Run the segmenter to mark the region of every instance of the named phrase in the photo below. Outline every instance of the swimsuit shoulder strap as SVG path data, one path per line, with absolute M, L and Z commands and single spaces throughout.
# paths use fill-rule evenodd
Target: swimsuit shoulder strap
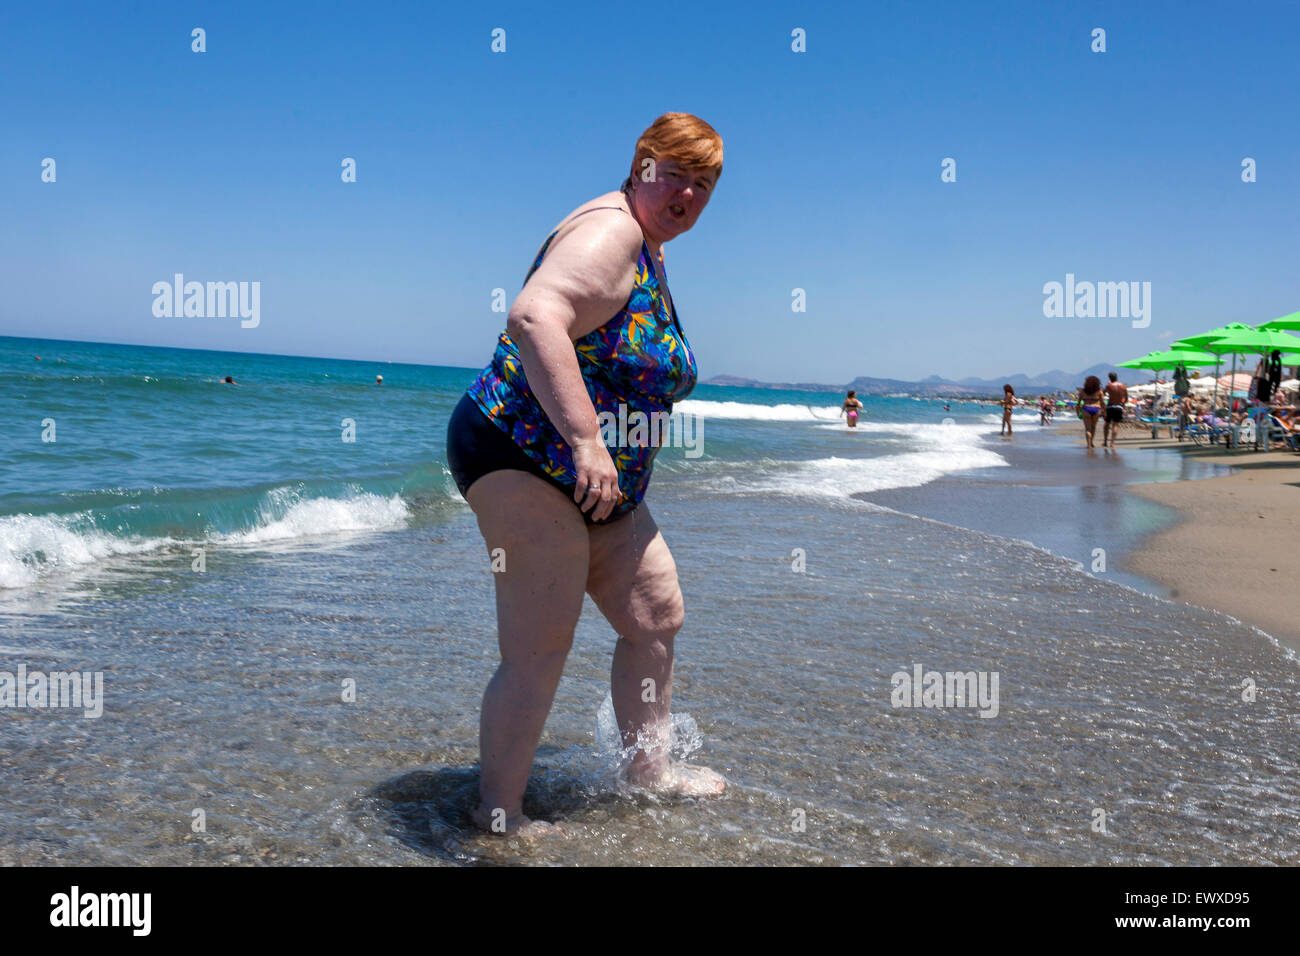
M 546 239 L 541 246 L 525 279 L 525 284 L 541 263 L 551 242 L 562 228 L 576 219 L 590 212 L 601 210 L 617 210 L 629 214 L 627 210 L 620 206 L 601 206 L 591 208 L 578 213 L 561 223 Z
M 617 210 L 625 213 L 629 212 L 624 207 L 618 206 L 601 206 L 591 208 L 578 213 L 563 223 L 557 229 L 562 227 L 577 218 L 590 212 L 601 210 Z

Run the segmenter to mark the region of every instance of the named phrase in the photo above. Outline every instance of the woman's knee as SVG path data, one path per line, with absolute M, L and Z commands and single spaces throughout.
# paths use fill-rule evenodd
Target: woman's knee
M 620 630 L 620 635 L 630 643 L 638 645 L 659 643 L 670 646 L 684 624 L 684 604 L 679 590 L 656 602 L 634 609 L 626 626 Z

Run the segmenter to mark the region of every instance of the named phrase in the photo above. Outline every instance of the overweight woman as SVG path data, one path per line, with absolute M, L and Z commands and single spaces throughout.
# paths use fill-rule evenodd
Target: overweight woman
M 489 553 L 503 548 L 506 571 L 494 574 L 501 661 L 484 694 L 480 724 L 481 799 L 473 814 L 477 825 L 496 832 L 544 833 L 549 825 L 523 816 L 521 799 L 587 593 L 618 634 L 611 671 L 611 695 L 623 743 L 633 753 L 625 771 L 629 783 L 661 792 L 706 795 L 723 792 L 725 781 L 716 771 L 671 763 L 668 737 L 675 636 L 683 623 L 683 603 L 672 556 L 643 500 L 657 448 L 641 429 L 623 429 L 629 444 L 605 446 L 600 425 L 640 412 L 659 422 L 696 384 L 696 364 L 667 288 L 662 246 L 694 226 L 717 184 L 723 164 L 723 143 L 711 125 L 687 113 L 667 113 L 655 120 L 637 142 L 629 176 L 620 189 L 591 199 L 568 214 L 541 245 L 489 363 L 463 396 L 449 422 L 446 454 L 453 476 L 474 513 Z

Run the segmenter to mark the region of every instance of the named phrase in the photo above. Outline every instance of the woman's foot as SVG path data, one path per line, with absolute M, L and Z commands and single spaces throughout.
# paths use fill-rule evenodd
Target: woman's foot
M 485 804 L 481 804 L 474 809 L 471 815 L 476 826 L 490 833 L 498 835 L 505 835 L 532 840 L 554 835 L 562 835 L 566 832 L 561 826 L 543 821 L 533 820 L 521 812 L 509 817 L 501 808 L 489 808 Z
M 653 776 L 646 774 L 639 775 L 629 772 L 627 783 L 665 796 L 706 797 L 722 795 L 727 786 L 726 778 L 719 773 L 707 767 L 677 763 Z

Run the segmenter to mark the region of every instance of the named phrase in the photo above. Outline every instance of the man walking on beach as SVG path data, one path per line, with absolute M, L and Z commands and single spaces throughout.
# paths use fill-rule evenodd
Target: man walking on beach
M 1118 431 L 1119 423 L 1123 422 L 1124 410 L 1128 398 L 1126 386 L 1118 380 L 1117 372 L 1110 372 L 1109 377 L 1109 382 L 1104 389 L 1107 400 L 1106 414 L 1103 435 L 1103 448 L 1107 447 L 1108 440 L 1111 448 L 1115 447 L 1115 437 Z

